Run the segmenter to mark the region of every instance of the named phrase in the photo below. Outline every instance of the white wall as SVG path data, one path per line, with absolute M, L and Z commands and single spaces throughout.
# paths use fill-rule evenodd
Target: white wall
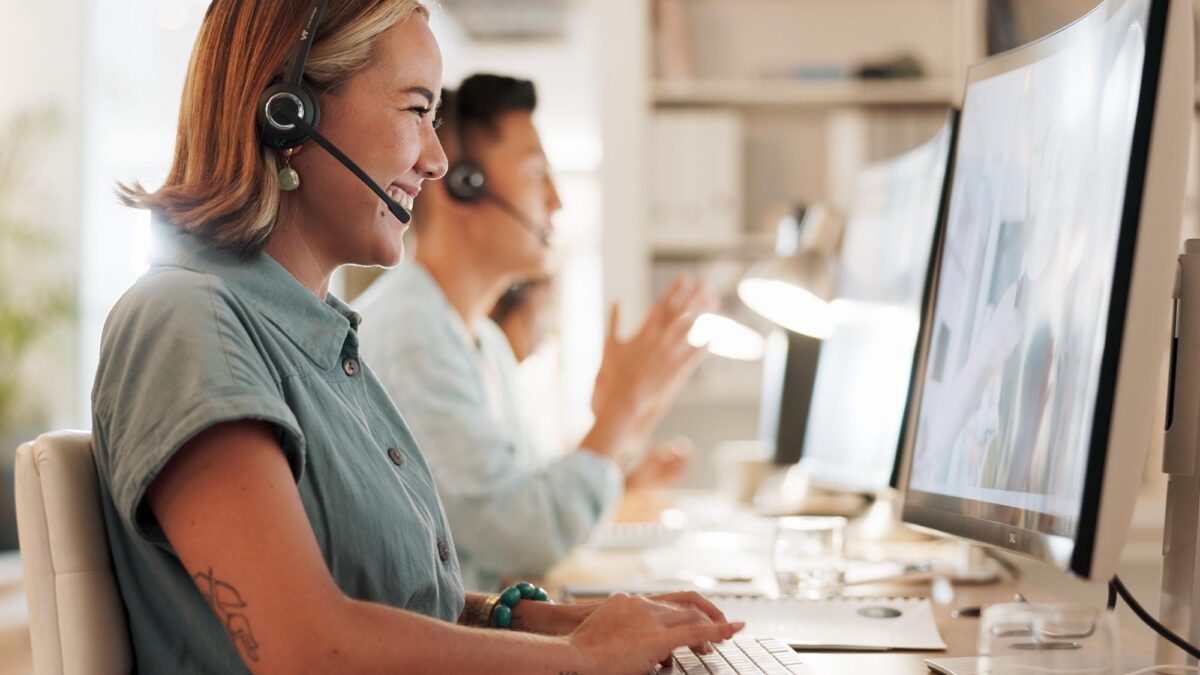
M 76 285 L 75 270 L 80 251 L 78 228 L 81 213 L 82 73 L 83 0 L 40 0 L 36 2 L 0 2 L 0 74 L 0 124 L 5 124 L 18 112 L 52 107 L 63 120 L 54 136 L 39 147 L 26 170 L 23 196 L 17 208 L 62 243 L 61 251 L 49 256 L 20 258 L 30 261 L 30 266 L 12 275 L 44 288 Z M 29 386 L 24 393 L 29 410 L 42 412 L 36 423 L 57 427 L 83 424 L 72 393 L 78 388 L 73 330 L 65 323 L 52 333 L 19 365 Z
M 86 72 L 83 101 L 89 113 L 83 125 L 83 213 L 81 238 L 86 252 L 79 263 L 82 276 L 79 355 L 79 369 L 84 385 L 78 388 L 77 406 L 90 421 L 90 385 L 98 360 L 102 325 L 112 305 L 146 268 L 150 214 L 119 205 L 114 193 L 117 183 L 137 181 L 150 188 L 158 187 L 169 168 L 173 153 L 180 96 L 193 43 L 208 4 L 207 0 L 89 0 L 84 37 Z
M 55 139 L 29 168 L 28 207 L 66 244 L 54 262 L 30 258 L 33 269 L 21 272 L 42 278 L 49 285 L 66 283 L 77 289 L 77 320 L 50 335 L 22 366 L 28 377 L 26 396 L 44 410 L 47 427 L 90 427 L 90 388 L 96 364 L 103 321 L 113 303 L 145 267 L 148 214 L 118 206 L 113 192 L 117 181 L 140 180 L 152 186 L 163 177 L 171 159 L 180 90 L 195 33 L 208 3 L 202 0 L 46 0 L 0 4 L 0 44 L 6 45 L 0 63 L 0 78 L 6 83 L 0 102 L 0 118 L 22 109 L 50 104 L 59 111 L 65 121 Z

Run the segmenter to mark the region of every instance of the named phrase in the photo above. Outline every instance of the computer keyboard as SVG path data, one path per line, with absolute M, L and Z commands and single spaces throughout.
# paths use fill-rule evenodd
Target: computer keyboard
M 672 665 L 668 668 L 659 668 L 655 675 L 793 675 L 810 673 L 798 655 L 786 643 L 774 638 L 735 638 L 715 645 L 711 654 L 698 655 L 686 647 L 677 648 L 672 655 Z
M 656 521 L 654 522 L 632 522 L 610 523 L 597 529 L 589 542 L 590 547 L 597 550 L 622 549 L 643 549 L 661 546 L 670 546 L 680 539 L 684 531 L 682 527 L 674 527 Z

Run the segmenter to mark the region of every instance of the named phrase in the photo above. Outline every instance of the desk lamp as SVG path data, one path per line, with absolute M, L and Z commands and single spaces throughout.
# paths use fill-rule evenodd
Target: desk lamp
M 812 204 L 795 215 L 788 215 L 779 222 L 776 239 L 775 257 L 752 266 L 739 282 L 737 293 L 743 303 L 772 322 L 794 332 L 821 339 L 831 334 L 833 323 L 829 304 L 832 297 L 836 270 L 835 257 L 843 229 L 839 218 L 823 205 Z

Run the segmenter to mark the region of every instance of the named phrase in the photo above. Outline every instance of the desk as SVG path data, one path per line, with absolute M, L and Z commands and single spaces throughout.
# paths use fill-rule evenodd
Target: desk
M 946 652 L 924 652 L 846 653 L 812 652 L 805 653 L 804 660 L 815 668 L 815 672 L 828 673 L 871 673 L 905 675 L 925 675 L 930 672 L 924 663 L 925 658 L 943 656 L 969 656 L 977 653 L 976 644 L 979 619 L 952 618 L 951 612 L 954 608 L 1006 602 L 1011 602 L 1015 593 L 1020 592 L 1033 601 L 1047 601 L 1055 599 L 1039 589 L 1011 579 L 988 585 L 954 587 L 954 600 L 946 604 L 933 603 L 937 625 L 948 648 Z M 1124 623 L 1121 627 L 1122 650 L 1126 652 L 1149 655 L 1153 653 L 1153 642 L 1141 631 L 1130 630 Z M 866 595 L 905 594 L 923 596 L 928 595 L 928 586 L 909 586 L 901 589 L 882 587 L 875 589 L 862 589 Z
M 954 608 L 1011 602 L 1015 593 L 1020 592 L 1032 602 L 1057 600 L 1063 595 L 1044 585 L 1007 578 L 999 582 L 985 585 L 957 585 L 953 587 L 953 597 L 940 597 L 932 603 L 938 628 L 948 647 L 947 652 L 803 652 L 805 661 L 818 673 L 866 673 L 886 675 L 924 675 L 930 672 L 923 660 L 931 657 L 968 656 L 977 654 L 976 643 L 979 619 L 954 618 L 950 615 Z M 551 589 L 574 585 L 616 586 L 635 583 L 645 576 L 640 552 L 631 550 L 589 550 L 585 548 L 577 552 L 553 570 L 546 581 Z M 1154 639 L 1146 628 L 1126 614 L 1120 617 L 1120 635 L 1123 652 L 1150 657 L 1154 652 Z M 847 595 L 867 597 L 905 596 L 912 597 L 930 597 L 930 584 L 879 585 L 848 588 Z M 622 515 L 628 519 L 631 515 L 627 509 Z M 897 545 L 901 548 L 912 545 Z

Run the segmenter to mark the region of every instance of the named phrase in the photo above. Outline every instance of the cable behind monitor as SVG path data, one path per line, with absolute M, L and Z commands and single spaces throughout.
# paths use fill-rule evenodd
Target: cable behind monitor
M 1109 585 L 1110 589 L 1109 608 L 1115 607 L 1115 594 L 1120 596 L 1129 606 L 1132 611 L 1147 625 L 1161 636 L 1193 657 L 1200 660 L 1200 649 L 1187 642 L 1169 629 L 1148 613 L 1132 595 L 1118 576 L 1114 575 Z

